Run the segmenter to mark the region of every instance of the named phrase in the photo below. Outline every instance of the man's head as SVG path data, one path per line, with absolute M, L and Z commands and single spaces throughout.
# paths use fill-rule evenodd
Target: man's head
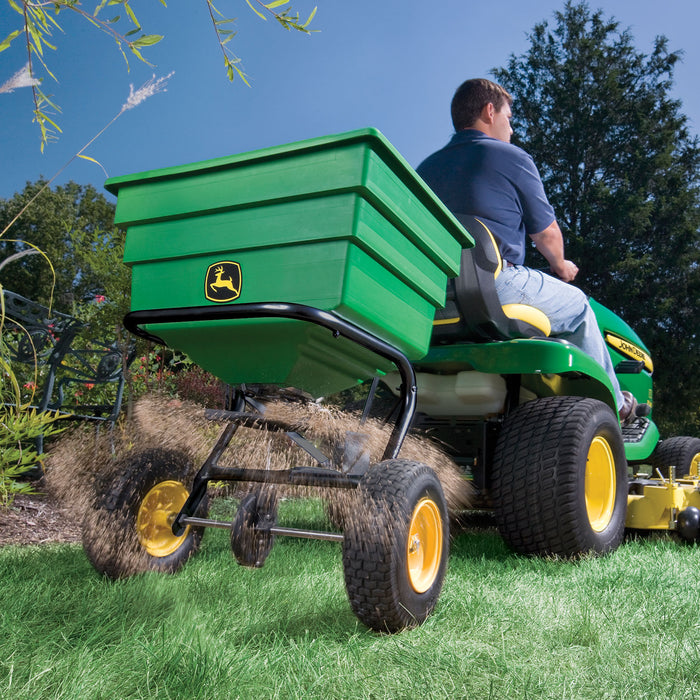
M 479 129 L 488 135 L 509 143 L 512 132 L 510 124 L 512 97 L 506 90 L 499 85 L 488 80 L 479 78 L 465 81 L 456 91 L 452 100 L 451 107 L 452 120 L 455 130 L 459 131 L 469 128 Z

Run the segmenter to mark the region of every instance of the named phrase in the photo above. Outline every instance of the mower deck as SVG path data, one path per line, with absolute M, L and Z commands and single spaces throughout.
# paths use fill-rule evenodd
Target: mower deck
M 655 478 L 638 477 L 631 481 L 627 506 L 626 526 L 631 529 L 656 530 L 676 530 L 687 539 L 693 540 L 700 532 L 700 477 L 696 474 L 677 479 L 672 475 L 667 479 L 662 476 Z M 690 525 L 693 520 L 697 521 L 695 525 Z

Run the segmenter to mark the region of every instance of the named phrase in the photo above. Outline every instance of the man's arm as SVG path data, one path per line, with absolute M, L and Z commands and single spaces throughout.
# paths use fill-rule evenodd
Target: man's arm
M 545 258 L 548 262 L 553 273 L 566 282 L 572 281 L 576 276 L 579 270 L 577 266 L 571 261 L 564 258 L 564 246 L 563 237 L 559 225 L 555 219 L 547 228 L 540 232 L 530 236 L 534 242 L 537 249 Z

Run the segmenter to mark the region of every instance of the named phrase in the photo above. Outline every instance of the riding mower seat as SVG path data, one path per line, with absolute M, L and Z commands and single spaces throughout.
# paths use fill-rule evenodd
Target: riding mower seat
M 524 304 L 511 304 L 501 305 L 495 289 L 495 281 L 504 269 L 504 263 L 493 235 L 486 225 L 476 216 L 458 214 L 456 217 L 473 237 L 476 246 L 462 251 L 459 277 L 448 280 L 446 304 L 445 308 L 437 311 L 433 326 L 431 345 L 443 345 L 466 341 L 479 342 L 519 338 L 548 337 L 551 331 L 551 325 L 546 315 L 536 307 Z

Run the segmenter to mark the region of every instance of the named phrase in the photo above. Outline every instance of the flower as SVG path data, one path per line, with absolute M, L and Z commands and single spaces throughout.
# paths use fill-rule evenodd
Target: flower
M 94 298 L 96 303 L 100 304 L 106 301 L 106 296 L 100 294 L 96 294 Z
M 121 112 L 134 108 L 147 99 L 157 93 L 166 91 L 165 85 L 174 72 L 171 72 L 166 76 L 156 79 L 154 74 L 151 79 L 146 82 L 138 89 L 134 92 L 133 84 L 130 84 L 130 94 L 126 102 L 122 107 Z
M 22 87 L 33 87 L 39 85 L 41 81 L 31 76 L 30 66 L 28 62 L 24 67 L 17 72 L 0 87 L 0 93 L 6 92 L 8 93 L 14 91 L 14 89 Z

